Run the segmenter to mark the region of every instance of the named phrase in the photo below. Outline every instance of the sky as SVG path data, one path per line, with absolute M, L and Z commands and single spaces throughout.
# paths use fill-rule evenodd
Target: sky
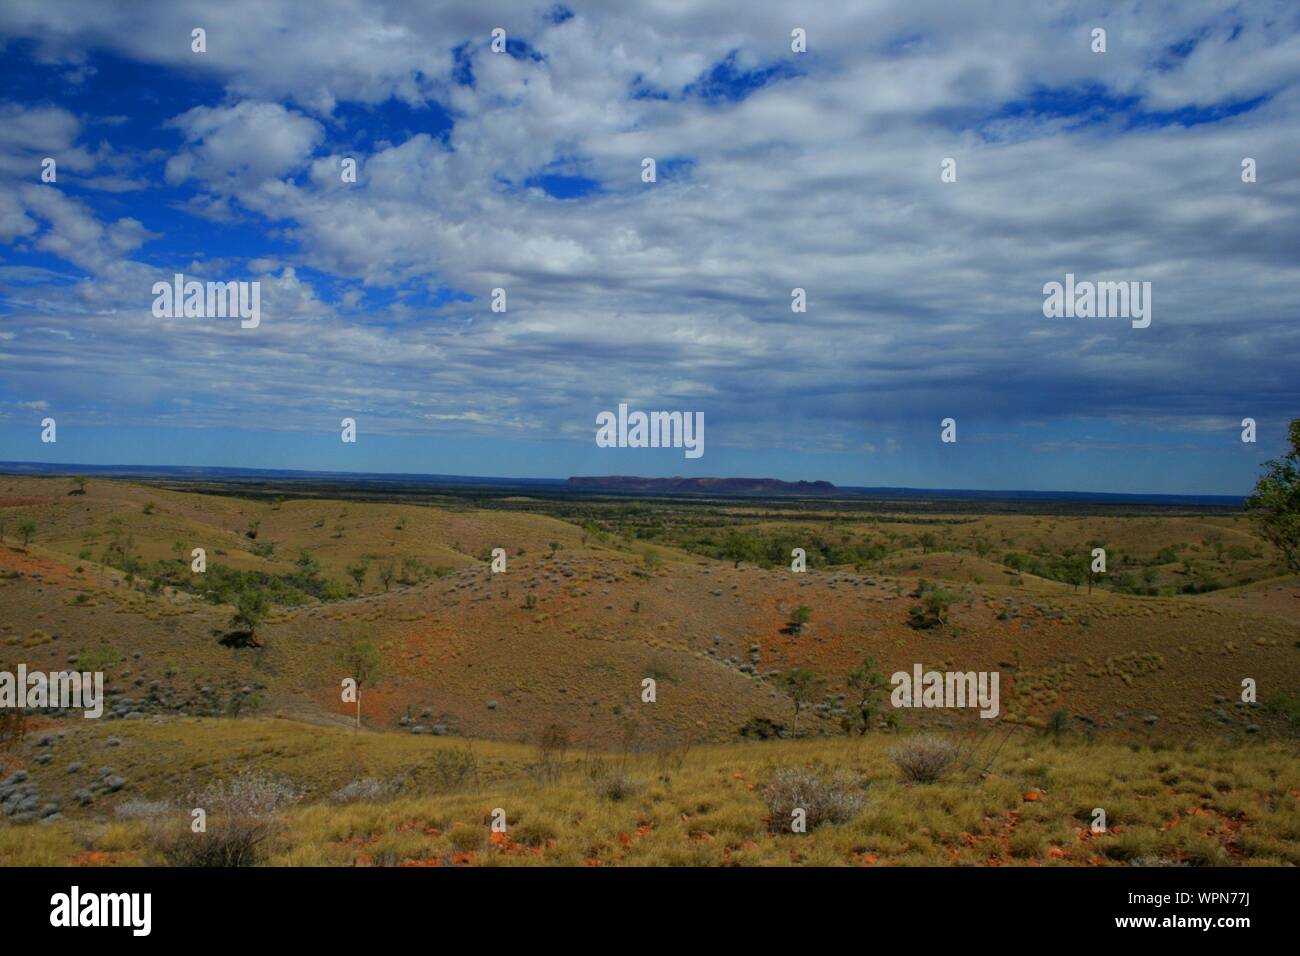
M 613 474 L 776 477 L 862 486 L 1244 495 L 1300 410 L 1300 4 L 1261 2 L 717 3 L 646 0 L 633 4 L 426 3 L 337 0 L 133 3 L 8 0 L 0 6 L 0 461 L 204 466 L 537 477 Z M 199 282 L 259 282 L 261 323 L 250 329 L 227 317 L 156 317 L 153 286 L 179 273 Z M 597 447 L 597 416 L 623 403 L 633 410 L 703 413 L 705 450 Z M 1043 315 L 1045 283 L 1077 280 L 1151 283 L 1151 320 Z M 1240 440 L 1245 417 L 1257 421 L 1257 443 Z M 341 419 L 356 421 L 356 442 L 341 441 Z M 940 441 L 943 419 L 956 421 L 956 442 Z M 792 311 L 792 289 L 805 289 L 806 312 Z M 56 442 L 42 442 L 44 419 L 56 420 Z M 1243 159 L 1254 159 L 1256 181 L 1243 183 Z

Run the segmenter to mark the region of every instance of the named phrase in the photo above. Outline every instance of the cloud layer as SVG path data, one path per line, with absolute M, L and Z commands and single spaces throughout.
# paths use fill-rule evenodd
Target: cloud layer
M 1300 22 L 1293 4 L 1119 3 L 1099 20 L 1082 4 L 882 4 L 865 11 L 791 11 L 786 3 L 641 3 L 625 12 L 483 2 L 421 13 L 414 4 L 338 2 L 139 5 L 7 3 L 0 17 L 6 60 L 29 74 L 25 95 L 0 106 L 0 295 L 0 374 L 8 419 L 31 418 L 17 403 L 40 400 L 85 424 L 222 429 L 327 430 L 351 414 L 372 434 L 591 442 L 596 411 L 617 406 L 704 410 L 712 448 L 844 456 L 841 480 L 864 461 L 937 440 L 939 418 L 954 415 L 972 436 L 1049 454 L 1043 440 L 1113 442 L 1115 432 L 1219 433 L 1228 442 L 1243 414 L 1272 424 L 1297 413 L 1299 189 L 1294 153 L 1300 105 Z M 263 321 L 255 333 L 217 320 L 154 320 L 149 288 L 178 270 L 202 279 L 261 279 Z M 1148 330 L 1110 319 L 1044 319 L 1041 286 L 1065 276 L 1153 283 L 1154 319 Z M 105 74 L 111 69 L 156 84 L 157 120 L 122 122 Z M 58 183 L 39 181 L 43 156 L 58 159 Z M 492 28 L 507 30 L 509 53 L 489 50 Z M 206 29 L 208 53 L 190 52 L 192 28 Z M 1091 29 L 1107 29 L 1107 53 L 1091 52 Z M 807 54 L 790 52 L 793 28 L 807 30 Z M 494 287 L 507 290 L 508 312 L 489 311 Z M 806 289 L 808 312 L 791 313 L 792 288 Z M 1242 158 L 1257 161 L 1258 183 L 1241 182 Z M 658 182 L 641 182 L 643 157 L 657 160 Z M 956 159 L 957 182 L 940 182 L 940 162 Z M 357 182 L 342 181 L 343 159 L 356 159 Z

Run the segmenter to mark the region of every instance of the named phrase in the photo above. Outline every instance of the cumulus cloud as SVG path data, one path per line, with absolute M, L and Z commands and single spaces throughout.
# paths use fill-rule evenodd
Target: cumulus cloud
M 224 188 L 232 191 L 255 188 L 268 179 L 281 177 L 301 167 L 325 133 L 318 122 L 275 103 L 247 101 L 231 107 L 194 107 L 169 124 L 182 131 L 186 146 L 166 163 L 166 175 L 169 182 L 177 183 L 197 178 L 209 188 Z
M 85 169 L 90 165 L 86 151 L 73 147 L 82 125 L 73 114 L 61 108 L 48 106 L 27 107 L 14 103 L 0 103 L 0 175 L 8 177 L 34 177 L 39 175 L 41 162 L 44 157 L 58 156 L 66 167 L 73 169 Z

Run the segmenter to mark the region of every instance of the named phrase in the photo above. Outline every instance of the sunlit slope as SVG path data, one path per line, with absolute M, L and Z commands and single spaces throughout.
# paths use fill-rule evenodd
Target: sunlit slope
M 362 691 L 362 716 L 369 727 L 533 741 L 547 725 L 562 725 L 575 742 L 597 745 L 627 738 L 649 747 L 732 739 L 751 718 L 763 718 L 793 733 L 835 734 L 851 698 L 845 675 L 869 656 L 884 675 L 921 664 L 928 669 L 999 672 L 1004 718 L 1040 728 L 1054 715 L 1079 732 L 1156 737 L 1220 731 L 1244 737 L 1293 733 L 1278 699 L 1300 697 L 1300 626 L 1293 578 L 1273 585 L 1267 607 L 1231 595 L 1135 597 L 1009 573 L 991 557 L 944 550 L 917 556 L 902 572 L 764 570 L 610 536 L 596 537 L 574 524 L 539 515 L 508 511 L 310 500 L 262 503 L 211 495 L 164 492 L 130 483 L 91 481 L 82 497 L 67 479 L 0 479 L 5 538 L 0 547 L 0 661 L 57 669 L 84 656 L 103 661 L 112 687 L 149 716 L 253 712 L 342 724 L 353 712 L 340 698 L 341 650 L 358 639 L 375 643 L 381 670 Z M 273 608 L 258 630 L 262 648 L 225 646 L 234 609 L 193 590 L 159 587 L 100 563 L 109 542 L 127 538 L 136 552 L 188 569 L 174 543 L 204 542 L 210 565 L 288 574 L 305 550 L 344 597 Z M 941 627 L 917 628 L 912 614 L 921 578 L 943 584 L 953 601 Z M 797 716 L 782 679 L 797 666 L 814 672 L 817 692 Z M 380 580 L 379 566 L 400 557 L 436 571 L 407 585 Z M 971 713 L 903 711 L 903 726 L 957 726 L 977 719 Z M 489 553 L 496 546 L 508 552 L 506 573 L 491 574 Z M 1259 687 L 1257 704 L 1241 702 L 1242 681 L 1250 678 Z M 26 548 L 16 530 L 27 519 L 37 528 Z M 642 700 L 647 677 L 655 682 L 655 702 Z M 361 586 L 346 572 L 364 562 Z M 808 623 L 793 626 L 800 607 L 807 608 Z
M 719 745 L 650 753 L 621 748 L 543 752 L 534 746 L 386 733 L 363 733 L 271 720 L 187 720 L 111 725 L 86 721 L 37 749 L 52 759 L 32 764 L 26 781 L 45 799 L 62 798 L 63 812 L 44 826 L 0 825 L 0 860 L 12 865 L 124 866 L 192 862 L 197 852 L 237 838 L 216 809 L 201 837 L 190 832 L 190 808 L 204 791 L 240 776 L 272 781 L 292 798 L 264 827 L 255 862 L 270 865 L 384 866 L 571 865 L 1031 865 L 1035 866 L 1294 865 L 1300 862 L 1300 763 L 1293 749 L 1277 742 L 1230 742 L 1212 735 L 1153 749 L 1072 737 L 1056 741 L 1022 731 L 956 739 L 962 755 L 934 782 L 905 781 L 891 755 L 910 741 L 897 735 Z M 840 816 L 794 834 L 767 790 L 782 772 L 809 778 L 806 801 L 834 788 L 852 801 Z M 89 790 L 98 768 L 111 770 L 113 785 Z M 1093 832 L 1097 807 L 1105 812 L 1105 831 Z M 500 810 L 506 830 L 494 833 L 491 824 Z

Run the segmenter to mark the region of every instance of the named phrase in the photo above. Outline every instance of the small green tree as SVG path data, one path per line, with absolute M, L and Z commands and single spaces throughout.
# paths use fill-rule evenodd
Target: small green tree
M 1071 585 L 1076 590 L 1086 581 L 1089 571 L 1089 566 L 1086 558 L 1077 556 L 1073 554 L 1068 554 L 1057 563 L 1054 574 L 1058 579 Z
M 248 644 L 254 647 L 262 647 L 256 636 L 256 631 L 269 612 L 269 601 L 265 590 L 261 588 L 245 588 L 238 596 L 235 613 L 232 618 L 232 626 L 243 628 L 248 635 Z
M 358 590 L 361 591 L 369 566 L 367 561 L 361 560 L 350 564 L 346 568 L 347 573 L 354 581 Z
M 871 728 L 871 723 L 878 710 L 879 698 L 888 682 L 884 674 L 878 670 L 875 659 L 869 655 L 861 665 L 850 671 L 847 676 L 847 685 L 857 699 L 856 713 L 845 717 L 841 724 L 849 735 L 855 730 L 861 735 L 865 735 Z
M 722 546 L 722 557 L 733 561 L 736 569 L 742 561 L 756 561 L 758 549 L 756 542 L 748 536 L 736 531 L 731 531 Z
M 132 578 L 139 564 L 134 554 L 134 537 L 129 532 L 125 532 L 120 519 L 115 518 L 110 521 L 110 541 L 106 547 L 103 561 L 107 564 L 127 572 L 128 580 Z
M 804 627 L 811 621 L 812 613 L 810 608 L 805 605 L 800 605 L 791 614 L 789 625 L 789 630 L 795 634 L 801 634 Z
M 361 704 L 361 687 L 373 682 L 377 677 L 381 667 L 381 655 L 371 640 L 355 637 L 339 654 L 339 660 L 356 685 L 356 731 L 360 730 Z
M 782 684 L 787 694 L 791 698 L 794 709 L 794 723 L 797 727 L 799 714 L 814 698 L 818 688 L 824 681 L 808 668 L 799 667 L 788 672 L 783 676 Z
M 1300 419 L 1293 419 L 1289 425 L 1290 452 L 1280 458 L 1266 462 L 1266 472 L 1259 478 L 1253 492 L 1245 502 L 1250 517 L 1262 536 L 1281 552 L 1287 568 L 1300 573 Z
M 935 618 L 941 626 L 947 624 L 949 608 L 958 596 L 945 588 L 939 588 L 925 595 L 924 601 L 927 612 Z
M 390 559 L 380 565 L 379 570 L 379 577 L 386 592 L 390 587 L 397 575 L 396 566 L 394 561 Z
M 949 606 L 957 600 L 957 595 L 950 591 L 922 580 L 915 591 L 911 592 L 911 596 L 920 598 L 922 603 L 909 608 L 909 625 L 918 629 L 928 629 L 938 627 L 947 623 Z
M 36 533 L 36 527 L 33 521 L 25 520 L 17 525 L 17 531 L 22 539 L 24 548 L 26 548 Z

